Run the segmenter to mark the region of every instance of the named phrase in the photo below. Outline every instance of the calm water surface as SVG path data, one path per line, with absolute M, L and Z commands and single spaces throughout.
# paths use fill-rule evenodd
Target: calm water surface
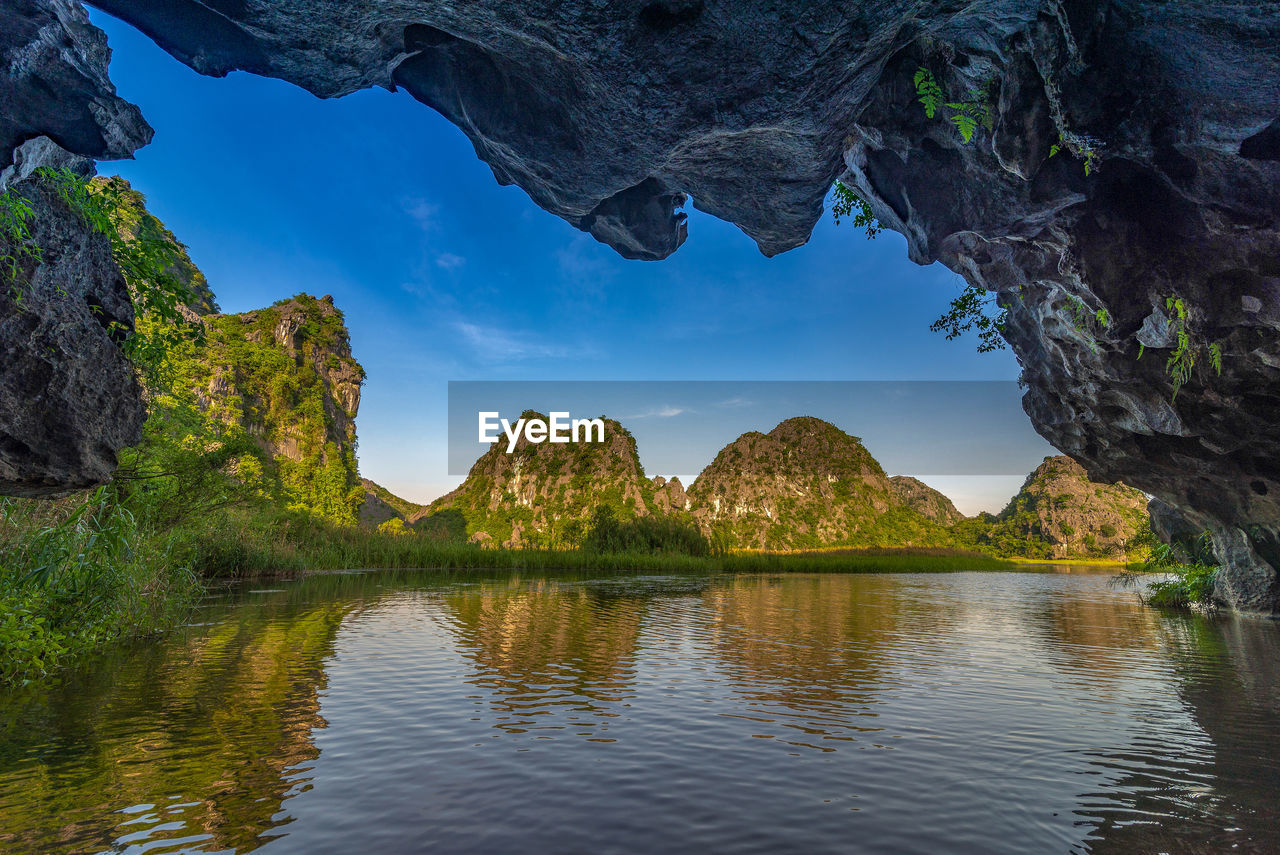
M 329 576 L 242 590 L 208 602 L 190 628 L 160 644 L 123 650 L 56 687 L 0 699 L 0 850 L 8 852 L 246 852 L 799 853 L 1280 852 L 1280 627 L 1266 622 L 1167 615 L 1141 606 L 1132 591 L 1110 589 L 1106 573 L 488 579 L 381 573 Z

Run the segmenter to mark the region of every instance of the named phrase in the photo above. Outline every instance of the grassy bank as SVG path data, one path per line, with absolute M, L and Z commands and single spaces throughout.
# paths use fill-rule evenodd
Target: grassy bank
M 0 685 L 19 685 L 49 675 L 87 652 L 117 640 L 162 632 L 184 618 L 208 580 L 270 576 L 285 577 L 320 571 L 356 569 L 425 569 L 443 571 L 574 571 L 596 573 L 868 573 L 998 571 L 1012 569 L 1014 564 L 982 554 L 934 549 L 831 550 L 783 553 L 758 552 L 693 555 L 667 551 L 625 552 L 590 550 L 504 550 L 438 540 L 422 533 L 393 533 L 338 525 L 301 512 L 285 512 L 266 505 L 223 508 L 164 528 L 145 523 L 146 515 L 117 500 L 110 487 L 60 502 L 0 499 Z
M 754 552 L 698 556 L 675 553 L 645 553 L 578 550 L 521 550 L 483 549 L 472 545 L 442 542 L 421 534 L 394 534 L 333 525 L 306 515 L 236 509 L 217 515 L 174 548 L 183 561 L 205 577 L 289 576 L 314 571 L 348 569 L 528 570 L 584 570 L 604 572 L 703 573 L 814 572 L 941 572 L 1009 570 L 1012 563 L 981 554 L 941 550 L 852 550 L 780 553 Z
M 166 540 L 146 537 L 133 514 L 116 502 L 109 488 L 57 502 L 0 498 L 0 685 L 19 685 L 43 677 L 86 652 L 115 640 L 162 631 L 184 616 L 203 587 L 190 567 L 172 557 Z

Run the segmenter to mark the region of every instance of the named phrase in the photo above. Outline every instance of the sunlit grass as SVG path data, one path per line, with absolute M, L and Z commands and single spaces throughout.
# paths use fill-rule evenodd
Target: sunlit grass
M 420 534 L 394 534 L 332 525 L 301 515 L 233 510 L 192 530 L 180 549 L 184 560 L 205 577 L 243 577 L 263 575 L 295 575 L 313 571 L 358 569 L 511 570 L 683 573 L 857 572 L 928 572 L 997 571 L 1013 569 L 1013 563 L 976 553 L 931 549 L 830 550 L 798 552 L 742 552 L 705 556 L 533 549 L 484 549 L 473 545 L 442 542 Z

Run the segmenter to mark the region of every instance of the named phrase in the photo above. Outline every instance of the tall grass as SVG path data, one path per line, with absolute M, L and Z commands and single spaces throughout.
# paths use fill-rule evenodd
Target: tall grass
M 242 577 L 268 575 L 295 575 L 312 571 L 357 569 L 514 570 L 681 573 L 869 572 L 923 572 L 996 571 L 1012 569 L 1012 563 L 981 554 L 939 551 L 881 550 L 791 553 L 735 553 L 699 556 L 673 552 L 620 552 L 588 550 L 492 549 L 438 540 L 422 534 L 395 534 L 332 525 L 308 516 L 267 509 L 231 509 L 178 536 L 173 548 L 178 559 L 205 577 Z
M 203 588 L 202 580 L 259 576 L 292 576 L 317 571 L 357 569 L 419 569 L 452 572 L 507 571 L 610 573 L 836 573 L 996 571 L 1013 568 L 1012 563 L 980 554 L 931 550 L 856 550 L 786 553 L 688 554 L 675 548 L 657 552 L 647 540 L 642 551 L 486 549 L 421 533 L 394 533 L 337 525 L 301 512 L 287 512 L 266 504 L 222 508 L 162 529 L 140 521 L 152 511 L 120 502 L 111 487 L 57 502 L 0 498 L 0 685 L 20 685 L 50 674 L 89 651 L 115 640 L 163 631 L 184 616 Z
M 0 498 L 0 685 L 23 684 L 47 675 L 80 654 L 117 638 L 151 632 L 164 628 L 182 615 L 201 587 L 191 569 L 173 561 L 163 542 L 145 537 L 132 513 L 118 502 L 109 487 L 58 502 Z

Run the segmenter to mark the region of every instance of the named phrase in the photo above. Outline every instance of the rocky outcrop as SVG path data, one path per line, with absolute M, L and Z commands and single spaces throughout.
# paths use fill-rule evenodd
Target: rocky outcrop
M 1091 481 L 1082 467 L 1068 456 L 1048 457 L 1028 476 L 1021 489 L 998 516 L 981 515 L 956 527 L 958 537 L 967 531 L 975 535 L 973 545 L 1006 556 L 1055 559 L 1092 558 L 1124 559 L 1134 537 L 1148 520 L 1147 498 L 1143 493 L 1123 484 L 1104 485 Z
M 178 382 L 189 384 L 202 408 L 258 437 L 271 454 L 299 462 L 316 454 L 327 445 L 333 445 L 341 455 L 355 457 L 356 421 L 365 373 L 352 354 L 343 316 L 328 296 L 318 299 L 302 293 L 263 309 L 232 315 L 210 314 L 201 319 L 207 333 L 204 345 L 192 358 L 181 360 Z
M 75 0 L 7 0 L 0 12 L 0 171 L 14 164 L 17 149 L 29 141 L 47 137 L 63 149 L 94 160 L 126 158 L 151 140 L 152 132 L 136 107 L 118 97 L 107 73 L 110 54 L 105 35 L 90 23 L 84 6 Z M 0 187 L 6 177 L 0 172 Z
M 73 213 L 42 180 L 35 176 L 11 182 L 9 200 L 23 199 L 30 207 L 28 241 L 16 241 L 6 230 L 0 230 L 0 261 L 0 278 L 0 494 L 47 498 L 105 482 L 116 467 L 116 450 L 139 441 L 145 413 L 135 371 L 120 349 L 121 331 L 133 328 L 133 306 L 106 237 L 87 230 L 77 214 Z M 38 158 L 23 157 L 25 164 L 72 165 L 87 171 L 92 165 L 67 156 L 45 141 Z M 112 332 L 112 321 L 123 325 Z M 29 143 L 23 154 L 38 146 Z
M 1186 518 L 1182 525 L 1210 532 L 1223 566 L 1218 595 L 1237 608 L 1270 614 L 1280 609 L 1276 580 L 1280 549 L 1280 265 L 1280 154 L 1273 129 L 1280 112 L 1280 7 L 1069 2 L 1031 5 L 1014 32 L 959 29 L 943 38 L 917 40 L 889 61 L 850 135 L 844 180 L 868 201 L 879 221 L 907 235 L 911 257 L 922 262 L 938 259 L 995 295 L 1008 312 L 1005 334 L 1023 366 L 1024 406 L 1039 432 L 1105 483 L 1121 480 L 1163 499 Z M 992 80 L 991 125 L 966 146 L 948 123 L 929 119 L 914 101 L 913 71 L 929 67 L 947 93 L 967 93 Z M 1195 360 L 1186 384 L 1177 390 L 1171 375 L 1188 356 Z
M 30 245 L 42 251 L 43 265 L 27 254 L 10 274 L 0 278 L 0 495 L 53 496 L 104 482 L 116 466 L 115 450 L 138 440 L 144 414 L 140 389 L 131 367 L 102 321 L 114 319 L 131 329 L 133 308 L 105 237 L 93 234 L 40 183 L 33 173 L 42 166 L 74 169 L 87 177 L 94 167 L 86 158 L 124 158 L 149 141 L 152 133 L 136 108 L 117 97 L 107 75 L 109 53 L 103 33 L 91 25 L 83 5 L 72 0 L 13 0 L 0 9 L 0 192 L 30 202 Z M 11 236 L 0 236 L 0 256 L 8 258 L 17 250 Z
M 574 545 L 584 532 L 587 521 L 597 507 L 611 507 L 624 518 L 644 516 L 661 511 L 655 500 L 655 484 L 645 477 L 633 435 L 615 420 L 604 418 L 604 442 L 531 443 L 522 432 L 511 454 L 504 439 L 495 444 L 474 463 L 461 486 L 407 519 L 418 529 L 465 530 L 473 542 L 481 542 L 474 536 L 480 531 L 488 535 L 484 543 L 499 543 L 508 548 Z M 546 417 L 529 409 L 520 418 L 545 420 Z
M 385 488 L 369 479 L 361 477 L 360 484 L 364 492 L 364 502 L 360 511 L 360 524 L 373 527 L 397 518 L 405 521 L 420 516 L 426 507 L 398 497 Z
M 688 490 L 693 516 L 705 530 L 735 548 L 792 549 L 837 546 L 875 546 L 946 545 L 949 538 L 942 527 L 920 515 L 901 499 L 881 466 L 857 439 L 829 423 L 813 417 L 794 417 L 781 423 L 768 433 L 747 432 L 725 447 L 699 475 Z
M 924 517 L 945 526 L 964 519 L 964 515 L 959 512 L 950 499 L 940 492 L 917 479 L 909 476 L 893 476 L 889 479 L 891 489 L 900 501 Z
M 706 0 L 605 3 L 286 0 L 272 4 L 186 0 L 97 0 L 97 5 L 138 25 L 177 57 L 206 75 L 240 69 L 286 79 L 327 98 L 371 86 L 401 87 L 460 126 L 501 183 L 518 183 L 540 205 L 634 258 L 662 258 L 686 239 L 683 201 L 738 224 L 770 255 L 805 242 L 833 177 L 842 177 L 884 225 L 905 234 L 914 261 L 940 261 L 996 296 L 1010 310 L 1004 333 L 1024 366 L 1027 411 L 1040 432 L 1103 481 L 1123 480 L 1161 498 L 1212 533 L 1226 568 L 1219 576 L 1223 599 L 1251 611 L 1280 611 L 1274 594 L 1241 599 L 1240 590 L 1274 591 L 1280 558 L 1280 340 L 1280 52 L 1275 51 L 1280 10 L 1274 3 L 1198 4 L 1132 0 L 1001 0 L 982 4 L 721 2 Z M 926 117 L 912 78 L 925 66 L 951 103 L 969 103 L 976 131 L 966 143 L 953 125 L 954 107 Z M 104 77 L 43 78 L 69 90 L 72 121 L 109 90 Z M 19 138 L 61 128 L 63 114 L 22 99 Z M 23 0 L 2 12 L 6 24 L 41 16 L 75 34 L 49 10 L 68 11 L 69 2 Z M 59 139 L 82 154 L 107 148 L 107 136 Z M 1166 366 L 1197 360 L 1177 398 Z M 10 40 L 34 44 L 29 26 Z
M 676 512 L 685 511 L 691 509 L 691 502 L 679 477 L 674 477 L 669 480 L 662 476 L 657 476 L 653 479 L 654 497 L 654 503 L 659 513 L 670 514 Z

